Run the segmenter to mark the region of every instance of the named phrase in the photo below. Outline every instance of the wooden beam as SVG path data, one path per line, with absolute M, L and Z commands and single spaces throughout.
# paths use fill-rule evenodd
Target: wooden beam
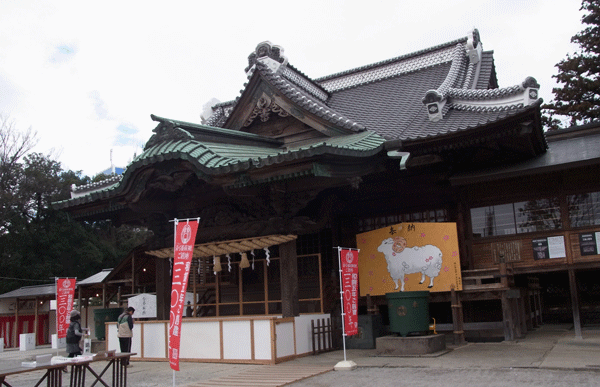
M 15 316 L 14 333 L 14 337 L 13 335 L 14 340 L 13 342 L 15 346 L 15 347 L 19 347 L 18 336 L 18 325 L 19 305 L 19 298 L 16 298 Z
M 35 302 L 35 308 L 34 327 L 34 342 L 36 346 L 38 342 L 38 316 L 39 304 L 39 300 L 37 296 L 36 295 Z
M 504 328 L 504 336 L 506 341 L 514 341 L 515 337 L 513 316 L 511 300 L 507 296 L 506 292 L 503 292 L 501 298 L 502 312 L 503 316 Z
M 453 325 L 454 343 L 457 345 L 461 345 L 465 344 L 465 339 L 463 317 L 463 312 L 462 305 L 460 300 L 460 296 L 455 290 L 452 284 L 451 291 L 451 307 L 452 311 Z
M 131 260 L 131 294 L 135 294 L 135 252 L 133 252 Z
M 282 318 L 291 317 L 299 316 L 299 300 L 298 277 L 297 263 L 296 240 L 293 240 L 280 245 L 280 280 L 281 284 Z
M 582 333 L 580 317 L 580 310 L 579 305 L 577 283 L 574 269 L 568 269 L 569 280 L 570 290 L 573 315 L 573 319 L 575 334 L 576 339 L 582 339 Z
M 157 320 L 169 320 L 171 286 L 170 263 L 167 259 L 155 259 L 156 269 L 156 289 L 157 311 Z

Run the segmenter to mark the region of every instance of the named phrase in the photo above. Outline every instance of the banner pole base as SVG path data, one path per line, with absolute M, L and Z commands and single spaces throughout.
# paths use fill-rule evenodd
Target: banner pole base
M 333 370 L 340 371 L 349 371 L 353 370 L 357 368 L 357 364 L 354 361 L 350 360 L 346 360 L 338 362 L 335 366 Z

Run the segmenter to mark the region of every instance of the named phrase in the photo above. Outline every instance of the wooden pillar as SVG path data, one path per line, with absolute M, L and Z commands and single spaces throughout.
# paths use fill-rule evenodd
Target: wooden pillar
M 34 338 L 35 345 L 38 345 L 38 317 L 39 303 L 39 299 L 36 295 L 35 300 L 35 302 L 34 329 L 33 331 L 35 339 Z
M 513 312 L 512 303 L 508 296 L 507 291 L 502 291 L 501 298 L 502 310 L 503 316 L 504 336 L 506 341 L 514 341 L 515 337 L 514 328 Z
M 521 295 L 519 299 L 517 299 L 520 325 L 521 329 L 521 335 L 525 335 L 528 330 L 527 319 L 528 321 L 528 314 L 526 305 L 526 301 L 528 297 L 528 293 L 526 288 L 521 290 Z
M 17 297 L 16 301 L 15 314 L 15 321 L 14 328 L 13 332 L 14 332 L 13 338 L 13 342 L 15 347 L 19 347 L 18 327 L 18 323 L 19 317 L 18 319 L 19 313 L 19 300 Z
M 295 240 L 279 245 L 280 257 L 280 272 L 282 307 L 282 318 L 299 316 L 299 301 L 298 278 L 297 261 L 296 244 L 296 240 Z
M 453 285 L 451 291 L 451 304 L 453 323 L 453 327 L 454 341 L 455 345 L 463 345 L 465 342 L 463 315 L 462 305 L 460 300 L 460 296 L 455 290 Z
M 103 282 L 102 285 L 102 302 L 103 308 L 108 308 L 108 301 L 106 298 L 106 296 L 107 284 Z
M 197 283 L 198 272 L 201 262 L 201 258 L 196 258 L 197 265 L 192 264 L 190 272 L 190 276 L 192 277 L 193 297 L 193 303 L 192 308 L 193 312 L 191 317 L 196 317 L 196 313 L 198 300 L 198 296 Z M 192 259 L 192 262 L 194 262 L 194 259 Z
M 542 325 L 543 321 L 542 320 L 542 312 L 543 306 L 542 308 L 541 290 L 538 289 L 535 293 L 535 299 L 534 297 L 537 306 L 536 307 L 536 321 L 538 325 Z
M 521 316 L 520 297 L 516 297 L 511 299 L 510 298 L 513 315 L 513 321 L 514 337 L 519 338 L 523 337 L 525 331 L 522 328 L 522 320 Z
M 156 290 L 157 312 L 157 320 L 169 320 L 170 304 L 171 281 L 170 270 L 170 263 L 169 259 L 155 258 L 156 268 Z
M 131 293 L 132 295 L 136 294 L 135 287 L 135 253 L 136 252 L 132 253 L 131 264 Z
M 570 289 L 573 315 L 573 319 L 575 334 L 576 339 L 582 339 L 582 331 L 581 327 L 580 314 L 577 285 L 575 272 L 572 268 L 568 270 Z
M 524 300 L 526 327 L 527 330 L 532 330 L 535 326 L 534 320 L 535 318 L 534 311 L 532 307 L 532 290 L 528 288 L 524 291 L 526 291 L 526 296 Z
M 367 314 L 372 315 L 378 314 L 378 310 L 376 305 L 374 305 L 372 298 L 370 294 L 367 294 L 366 298 L 367 304 Z
M 86 297 L 85 300 L 85 327 L 89 327 L 89 321 L 88 323 L 89 317 L 88 319 L 89 303 L 89 297 Z

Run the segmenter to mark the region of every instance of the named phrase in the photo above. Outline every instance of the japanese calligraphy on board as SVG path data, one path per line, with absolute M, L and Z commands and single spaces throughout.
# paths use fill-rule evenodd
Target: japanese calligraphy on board
M 361 296 L 372 295 L 383 295 L 391 292 L 428 290 L 432 292 L 450 291 L 452 286 L 457 290 L 462 290 L 462 285 L 456 223 L 402 223 L 356 235 L 359 252 L 359 284 Z

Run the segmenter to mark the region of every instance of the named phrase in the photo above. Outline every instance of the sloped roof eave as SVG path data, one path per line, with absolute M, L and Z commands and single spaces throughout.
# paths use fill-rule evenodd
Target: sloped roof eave
M 515 119 L 520 116 L 524 116 L 532 114 L 540 116 L 539 110 L 543 100 L 540 99 L 527 106 L 514 107 L 510 109 L 501 109 L 498 111 L 506 114 L 498 115 L 487 120 L 483 120 L 472 124 L 467 124 L 463 127 L 430 134 L 425 136 L 415 137 L 406 137 L 395 140 L 400 142 L 404 148 L 410 148 L 424 150 L 430 145 L 437 148 L 442 147 L 446 147 L 446 145 L 438 145 L 454 138 L 462 138 L 472 132 L 501 123 L 508 120 Z M 542 130 L 541 122 L 537 122 L 537 129 L 540 133 L 541 145 L 545 150 L 548 145 Z M 453 111 L 460 114 L 460 110 Z M 445 118 L 437 122 L 442 122 Z
M 122 180 L 113 186 L 96 191 L 74 198 L 54 203 L 57 209 L 62 209 L 114 197 L 120 194 L 138 169 L 153 164 L 176 159 L 184 160 L 194 165 L 197 171 L 208 176 L 221 175 L 240 172 L 255 168 L 261 168 L 272 165 L 328 154 L 340 157 L 370 157 L 378 153 L 383 149 L 384 139 L 373 132 L 364 132 L 357 135 L 352 135 L 348 137 L 356 137 L 354 142 L 338 140 L 341 144 L 337 144 L 335 139 L 291 149 L 282 149 L 264 148 L 259 152 L 260 147 L 227 146 L 227 152 L 244 154 L 243 158 L 226 157 L 214 150 L 222 144 L 194 141 L 168 141 L 154 146 L 146 150 L 128 167 Z M 200 158 L 193 154 L 202 150 Z

